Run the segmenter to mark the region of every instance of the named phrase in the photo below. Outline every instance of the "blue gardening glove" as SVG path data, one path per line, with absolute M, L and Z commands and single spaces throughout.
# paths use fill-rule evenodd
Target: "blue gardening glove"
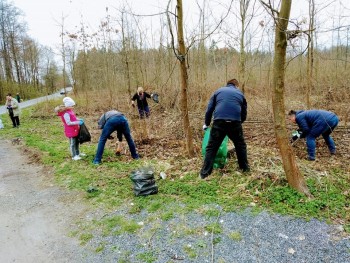
M 9 105 L 8 104 L 7 109 L 11 109 L 12 107 L 13 106 Z
M 203 126 L 203 130 L 205 131 L 208 127 L 205 123 Z
M 81 120 L 80 118 L 79 123 L 80 126 L 84 124 L 84 120 L 82 118 Z

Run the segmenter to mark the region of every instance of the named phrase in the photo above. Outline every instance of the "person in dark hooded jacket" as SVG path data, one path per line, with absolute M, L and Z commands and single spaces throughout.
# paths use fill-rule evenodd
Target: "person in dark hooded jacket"
M 297 111 L 291 110 L 288 114 L 289 118 L 292 123 L 296 123 L 300 129 L 300 138 L 306 138 L 307 151 L 308 155 L 308 160 L 313 161 L 315 160 L 316 152 L 316 138 L 322 135 L 332 155 L 336 153 L 336 147 L 334 141 L 330 135 L 337 126 L 339 121 L 337 115 L 332 112 L 327 111 L 323 110 L 305 110 Z M 293 136 L 292 140 L 296 140 L 298 136 Z
M 227 82 L 227 85 L 216 90 L 212 95 L 209 101 L 205 115 L 205 123 L 203 126 L 203 130 L 207 129 L 211 122 L 213 116 L 213 123 L 208 143 L 206 148 L 206 152 L 200 175 L 203 180 L 210 175 L 213 169 L 214 161 L 215 157 L 220 146 L 226 135 L 233 141 L 237 157 L 239 168 L 244 172 L 249 172 L 250 169 L 247 158 L 247 147 L 244 138 L 242 124 L 246 119 L 247 115 L 247 102 L 242 92 L 238 88 L 239 84 L 236 79 L 232 79 Z

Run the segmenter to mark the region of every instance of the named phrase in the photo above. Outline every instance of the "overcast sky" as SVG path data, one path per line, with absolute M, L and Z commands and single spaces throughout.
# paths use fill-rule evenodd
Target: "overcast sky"
M 123 1 L 119 0 L 36 0 L 10 0 L 17 7 L 23 11 L 25 16 L 24 19 L 27 23 L 29 28 L 28 35 L 43 45 L 47 45 L 52 47 L 60 43 L 60 25 L 62 20 L 62 16 L 65 17 L 65 24 L 67 28 L 73 28 L 79 25 L 81 21 L 87 22 L 91 28 L 97 28 L 101 19 L 106 16 L 106 7 L 109 7 L 110 13 L 115 13 L 115 9 L 120 7 Z M 158 12 L 159 8 L 158 0 L 134 0 L 128 1 L 130 4 L 132 9 L 140 13 L 150 13 L 153 11 Z
M 120 8 L 123 2 L 127 2 L 122 0 L 28 0 L 8 0 L 24 12 L 24 19 L 27 23 L 29 28 L 28 35 L 41 44 L 49 46 L 54 48 L 59 46 L 60 40 L 59 36 L 60 32 L 60 24 L 62 20 L 62 16 L 65 17 L 65 29 L 72 30 L 83 21 L 92 28 L 97 28 L 101 19 L 106 16 L 106 7 L 110 8 L 108 12 L 112 15 L 116 13 L 116 8 Z M 350 0 L 316 0 L 317 8 L 322 9 L 322 3 L 334 3 L 325 9 L 323 9 L 320 21 L 326 30 L 331 26 L 331 19 L 334 17 L 339 17 L 340 12 L 344 15 L 342 24 L 350 25 L 350 15 L 349 10 L 350 4 Z M 128 0 L 129 6 L 136 14 L 148 14 L 157 13 L 165 8 L 168 0 Z M 308 0 L 296 0 L 292 2 L 292 11 L 291 18 L 307 17 L 308 12 L 307 7 Z M 196 0 L 183 0 L 184 8 L 184 13 L 188 15 L 187 19 L 191 19 L 198 11 L 196 4 Z M 224 2 L 228 3 L 230 0 L 210 0 L 210 5 L 219 5 Z M 341 7 L 336 6 L 335 3 L 340 4 L 338 3 L 343 2 Z M 329 25 L 324 26 L 328 19 Z M 198 0 L 200 4 L 204 0 Z

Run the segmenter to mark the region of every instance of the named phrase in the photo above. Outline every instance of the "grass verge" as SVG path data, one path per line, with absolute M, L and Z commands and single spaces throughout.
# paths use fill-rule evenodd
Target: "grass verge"
M 132 160 L 128 154 L 121 156 L 115 156 L 113 150 L 107 146 L 103 157 L 104 163 L 99 166 L 93 166 L 92 161 L 96 149 L 99 132 L 93 138 L 93 142 L 81 145 L 81 151 L 88 155 L 81 161 L 72 161 L 68 149 L 68 142 L 64 135 L 60 119 L 52 114 L 43 113 L 45 107 L 51 111 L 54 105 L 47 103 L 38 107 L 23 110 L 20 129 L 5 128 L 1 133 L 1 137 L 6 139 L 21 138 L 22 145 L 30 150 L 32 160 L 53 168 L 57 183 L 67 188 L 82 191 L 91 204 L 103 209 L 112 211 L 122 205 L 129 204 L 129 213 L 138 213 L 145 209 L 151 213 L 159 213 L 161 218 L 169 221 L 175 214 L 184 213 L 195 210 L 208 216 L 216 216 L 220 213 L 216 208 L 207 210 L 202 208 L 209 204 L 215 204 L 225 211 L 238 211 L 250 206 L 254 212 L 265 210 L 272 212 L 306 218 L 315 218 L 329 222 L 342 224 L 346 231 L 350 232 L 350 186 L 349 171 L 335 167 L 319 167 L 314 169 L 311 164 L 300 162 L 300 166 L 305 172 L 307 184 L 314 198 L 310 199 L 294 190 L 288 186 L 282 170 L 280 161 L 276 157 L 272 166 L 267 161 L 265 165 L 260 162 L 258 167 L 252 161 L 252 172 L 248 176 L 237 172 L 235 161 L 230 161 L 225 170 L 215 171 L 208 181 L 198 180 L 198 173 L 201 162 L 201 157 L 189 160 L 180 155 L 171 156 L 166 160 L 161 161 L 155 157 Z M 135 197 L 132 188 L 132 183 L 129 178 L 130 172 L 144 165 L 154 166 L 158 175 L 161 170 L 171 174 L 164 180 L 156 180 L 160 190 L 157 195 L 142 197 Z M 138 227 L 136 223 L 130 222 L 128 224 L 119 218 L 104 219 L 106 233 L 132 232 L 137 231 Z M 249 149 L 271 159 L 270 153 L 265 153 L 263 148 L 254 147 Z M 93 118 L 85 118 L 88 127 L 95 127 Z M 10 127 L 9 118 L 3 114 L 2 119 L 6 127 Z M 82 242 L 87 242 L 91 235 L 85 235 L 80 237 Z M 218 230 L 214 224 L 208 228 Z M 120 224 L 117 231 L 114 224 Z M 184 167 L 190 167 L 184 173 Z M 171 170 L 167 170 L 169 165 L 171 163 Z M 93 188 L 95 191 L 86 191 Z

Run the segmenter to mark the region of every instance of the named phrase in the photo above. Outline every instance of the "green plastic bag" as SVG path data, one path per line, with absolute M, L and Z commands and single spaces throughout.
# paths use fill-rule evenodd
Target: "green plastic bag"
M 228 137 L 226 136 L 223 141 L 219 148 L 214 161 L 214 168 L 223 168 L 227 162 L 227 154 L 228 150 L 227 146 L 228 142 Z M 206 153 L 206 147 L 209 141 L 210 133 L 210 128 L 207 128 L 205 132 L 204 137 L 202 143 L 202 156 L 204 157 Z

